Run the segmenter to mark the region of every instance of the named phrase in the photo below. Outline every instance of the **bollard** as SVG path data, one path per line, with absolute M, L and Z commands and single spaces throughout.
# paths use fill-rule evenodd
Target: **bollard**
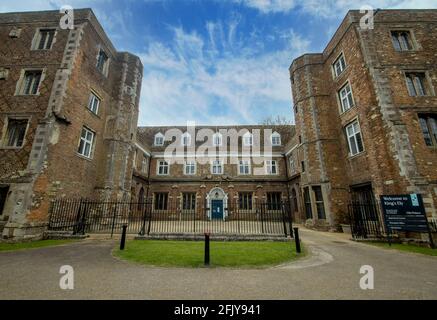
M 206 233 L 205 234 L 205 249 L 204 264 L 205 266 L 209 266 L 210 264 L 210 235 Z
M 294 228 L 295 241 L 296 245 L 296 251 L 297 253 L 301 253 L 301 248 L 299 234 L 299 230 L 298 228 Z
M 126 235 L 127 229 L 127 225 L 123 225 L 122 238 L 121 236 L 120 250 L 124 250 L 125 249 Z

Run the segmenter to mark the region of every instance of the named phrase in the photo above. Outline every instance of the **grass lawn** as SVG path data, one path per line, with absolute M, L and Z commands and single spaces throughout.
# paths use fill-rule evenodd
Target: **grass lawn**
M 5 243 L 1 243 L 0 241 L 0 252 L 11 251 L 27 249 L 31 249 L 40 248 L 59 245 L 70 243 L 75 241 L 73 240 L 43 240 L 41 241 L 28 242 L 18 243 L 11 243 L 13 244 Z
M 390 247 L 388 243 L 382 242 L 369 242 L 368 244 L 374 245 L 382 248 L 389 249 L 393 249 L 397 250 L 410 252 L 417 253 L 434 256 L 437 256 L 437 249 L 432 249 L 428 247 L 423 247 L 413 244 L 405 244 L 393 243 L 391 247 Z
M 204 263 L 204 242 L 190 241 L 166 241 L 139 240 L 126 242 L 126 250 L 120 251 L 117 247 L 114 251 L 114 256 L 127 260 L 145 265 L 168 267 L 203 267 Z M 253 267 L 272 266 L 297 259 L 294 243 L 287 242 L 211 242 L 210 255 L 211 262 L 211 267 Z

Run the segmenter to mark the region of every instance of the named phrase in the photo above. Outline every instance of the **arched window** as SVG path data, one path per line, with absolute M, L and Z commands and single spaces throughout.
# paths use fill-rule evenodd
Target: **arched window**
M 274 132 L 271 137 L 271 140 L 272 146 L 281 146 L 281 136 L 278 132 Z
M 157 146 L 163 146 L 164 144 L 164 135 L 161 133 L 157 133 L 155 136 L 154 141 L 154 145 Z

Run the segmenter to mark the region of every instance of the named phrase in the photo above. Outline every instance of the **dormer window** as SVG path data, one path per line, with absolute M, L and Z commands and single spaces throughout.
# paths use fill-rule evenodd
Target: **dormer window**
M 272 146 L 281 146 L 281 135 L 277 132 L 276 132 L 272 134 L 271 138 L 271 142 Z
M 159 133 L 155 135 L 154 144 L 156 146 L 163 146 L 164 144 L 164 135 L 161 133 Z
M 215 133 L 213 136 L 213 146 L 222 146 L 223 142 L 223 138 L 222 134 L 218 133 Z
M 190 146 L 191 144 L 191 135 L 189 133 L 185 133 L 182 135 L 181 142 L 182 146 Z
M 253 146 L 253 136 L 250 132 L 246 132 L 248 133 L 244 134 L 243 139 L 243 143 L 245 147 Z

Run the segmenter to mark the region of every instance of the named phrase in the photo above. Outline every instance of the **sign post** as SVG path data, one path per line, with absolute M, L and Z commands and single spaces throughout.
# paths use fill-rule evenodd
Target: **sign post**
M 420 194 L 412 194 L 410 195 L 391 195 L 381 196 L 381 203 L 383 211 L 386 228 L 388 232 L 389 243 L 391 244 L 390 236 L 393 231 L 408 232 L 406 231 L 422 233 L 428 233 L 431 248 L 435 248 L 431 232 L 426 214 L 422 197 Z

